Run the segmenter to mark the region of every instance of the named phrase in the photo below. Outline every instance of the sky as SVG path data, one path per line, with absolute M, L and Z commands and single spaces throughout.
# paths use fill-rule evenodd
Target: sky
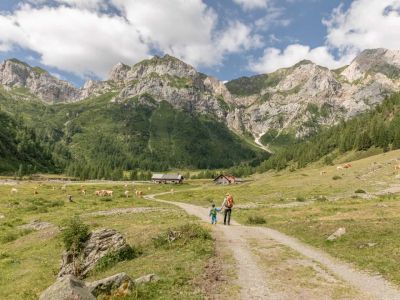
M 35 66 L 41 66 L 54 75 L 80 86 L 88 79 L 106 79 L 112 66 L 119 62 L 131 65 L 155 55 L 170 54 L 192 65 L 200 71 L 225 81 L 240 77 L 271 72 L 283 67 L 288 67 L 304 59 L 309 59 L 320 65 L 334 69 L 350 63 L 353 58 L 364 49 L 377 48 L 400 49 L 400 0 L 188 0 L 24 0 L 18 1 L 0 0 L 0 61 L 9 58 L 17 58 Z

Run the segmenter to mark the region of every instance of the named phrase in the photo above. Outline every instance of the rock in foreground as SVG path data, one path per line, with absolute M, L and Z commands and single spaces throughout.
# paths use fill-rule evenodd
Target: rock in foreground
M 113 229 L 101 229 L 91 233 L 89 238 L 82 249 L 81 253 L 77 258 L 72 252 L 65 252 L 62 257 L 62 265 L 58 277 L 62 277 L 68 274 L 71 274 L 81 278 L 85 277 L 89 271 L 93 269 L 98 261 L 103 257 L 109 253 L 121 251 L 129 247 L 122 235 Z
M 96 298 L 90 292 L 84 282 L 76 278 L 72 275 L 67 275 L 62 278 L 58 279 L 54 284 L 49 287 L 43 292 L 39 298 L 39 300 L 95 300 Z

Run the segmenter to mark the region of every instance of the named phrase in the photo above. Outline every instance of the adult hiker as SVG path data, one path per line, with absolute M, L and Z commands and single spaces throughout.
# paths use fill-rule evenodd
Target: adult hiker
M 234 204 L 233 197 L 228 193 L 227 193 L 222 204 L 221 209 L 224 209 L 224 225 L 228 224 L 229 225 L 230 225 L 230 221 L 232 209 Z

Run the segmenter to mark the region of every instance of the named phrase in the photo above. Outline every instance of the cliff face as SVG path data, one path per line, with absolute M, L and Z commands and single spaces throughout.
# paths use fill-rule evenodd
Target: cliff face
M 68 102 L 79 100 L 81 92 L 71 84 L 65 81 L 57 79 L 56 77 L 52 76 L 46 71 L 38 67 L 32 67 L 22 62 L 15 59 L 7 60 L 0 64 L 0 83 L 5 89 L 24 88 L 28 90 L 28 92 L 48 103 Z
M 383 49 L 363 51 L 349 66 L 336 70 L 330 70 L 308 61 L 301 62 L 290 68 L 279 70 L 273 73 L 247 78 L 238 79 L 227 83 L 228 89 L 234 93 L 238 109 L 232 114 L 228 115 L 228 125 L 236 130 L 244 127 L 255 136 L 259 136 L 272 129 L 290 132 L 299 137 L 306 135 L 316 130 L 322 125 L 333 125 L 341 119 L 346 119 L 368 110 L 381 101 L 388 95 L 400 90 L 400 51 L 394 51 Z
M 147 101 L 145 95 L 157 102 L 167 101 L 174 108 L 185 112 L 211 115 L 228 125 L 230 129 L 238 133 L 249 132 L 256 138 L 273 129 L 278 132 L 287 132 L 299 137 L 305 136 L 317 130 L 320 126 L 336 124 L 339 120 L 349 118 L 367 110 L 383 100 L 387 95 L 400 90 L 400 50 L 373 49 L 364 51 L 348 66 L 335 70 L 330 70 L 308 61 L 303 61 L 289 68 L 281 69 L 269 74 L 240 78 L 224 84 L 215 78 L 199 73 L 191 66 L 169 55 L 148 59 L 131 66 L 119 63 L 113 67 L 106 81 L 89 81 L 79 90 L 69 83 L 55 78 L 45 71 L 16 60 L 8 60 L 0 64 L 0 84 L 10 90 L 20 87 L 27 89 L 30 93 L 48 103 L 70 102 L 100 95 L 111 91 L 116 94 L 110 102 L 121 103 L 133 99 Z

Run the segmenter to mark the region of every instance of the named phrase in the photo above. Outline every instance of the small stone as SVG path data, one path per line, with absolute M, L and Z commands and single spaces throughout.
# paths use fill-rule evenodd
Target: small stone
M 343 227 L 341 228 L 339 228 L 332 234 L 326 239 L 329 241 L 333 241 L 340 237 L 346 233 L 346 229 Z
M 50 223 L 46 222 L 43 222 L 39 220 L 33 220 L 31 223 L 23 225 L 20 227 L 25 229 L 42 230 L 50 227 L 54 227 L 54 225 Z
M 160 280 L 160 279 L 157 275 L 153 274 L 150 274 L 143 276 L 134 280 L 134 281 L 136 285 L 146 283 L 152 282 L 156 282 Z

